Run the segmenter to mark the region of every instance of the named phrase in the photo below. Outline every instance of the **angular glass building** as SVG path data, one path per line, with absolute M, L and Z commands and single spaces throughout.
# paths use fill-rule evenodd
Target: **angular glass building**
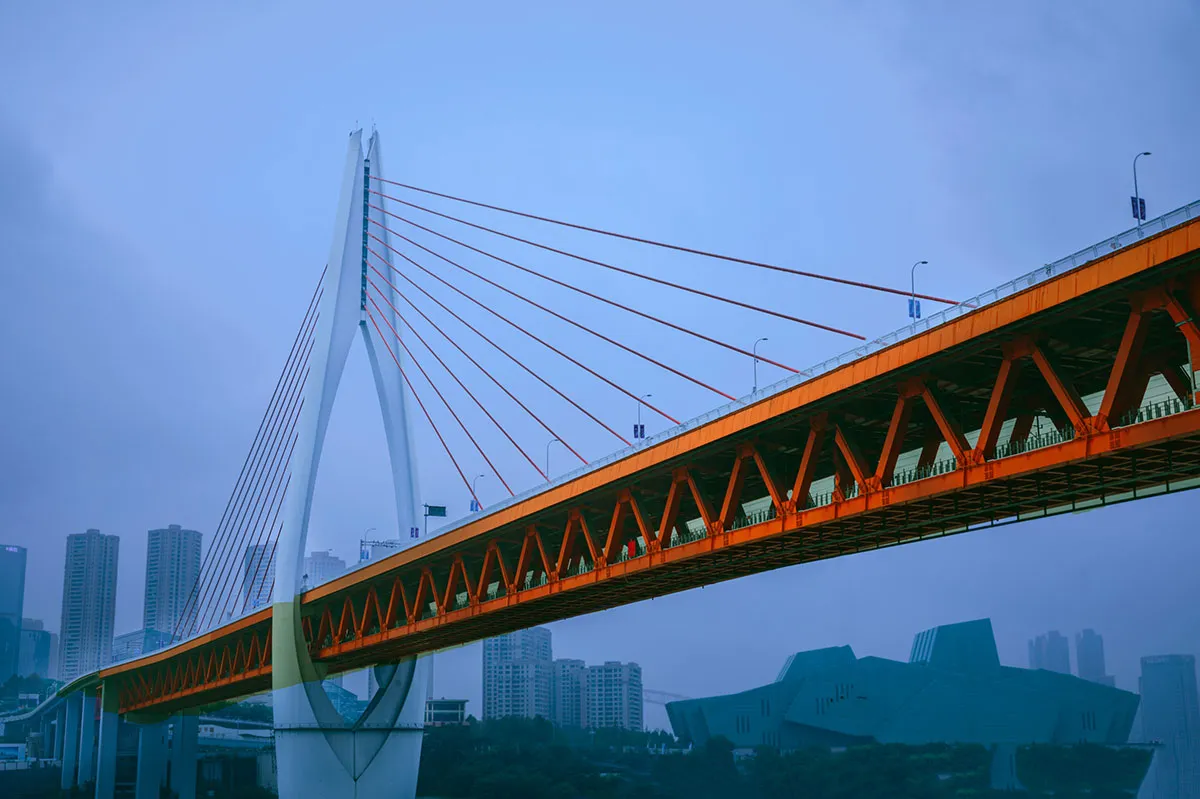
M 789 657 L 774 683 L 737 694 L 669 703 L 666 708 L 676 737 L 702 746 L 712 736 L 724 736 L 740 749 L 768 745 L 784 750 L 880 743 L 917 744 L 936 743 L 1010 744 L 1118 744 L 1127 742 L 1139 701 L 1138 695 L 1057 672 L 1000 666 L 990 620 L 984 619 L 933 628 L 915 636 L 908 663 L 876 657 L 857 658 L 849 646 L 801 652 Z

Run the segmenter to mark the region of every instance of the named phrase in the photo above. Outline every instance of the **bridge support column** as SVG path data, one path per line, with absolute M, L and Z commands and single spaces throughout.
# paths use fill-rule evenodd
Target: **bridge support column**
M 167 733 L 167 725 L 163 722 L 140 725 L 135 790 L 135 799 L 158 799 L 163 782 L 166 775 Z
M 106 683 L 101 693 L 100 716 L 96 757 L 96 774 L 94 799 L 113 799 L 115 788 L 117 740 L 119 723 L 119 702 L 115 686 Z
M 78 754 L 78 769 L 74 785 L 83 786 L 93 782 L 95 778 L 96 692 L 90 689 L 82 692 L 81 722 L 79 731 Z
M 65 720 L 62 737 L 63 743 L 61 775 L 60 787 L 65 791 L 75 784 L 75 773 L 77 766 L 83 699 L 83 695 L 77 692 L 68 696 L 65 700 Z
M 361 130 L 353 132 L 348 145 L 320 315 L 318 319 L 298 424 L 282 530 L 278 542 L 272 625 L 272 678 L 279 799 L 375 799 L 379 797 L 411 799 L 415 794 L 424 720 L 425 690 L 430 663 L 427 658 L 410 659 L 397 664 L 373 667 L 379 688 L 360 718 L 349 723 L 338 714 L 322 687 L 323 667 L 312 661 L 300 618 L 303 560 L 316 476 L 328 421 L 350 346 L 359 334 L 363 338 L 379 398 L 390 463 L 401 541 L 420 534 L 419 504 L 404 386 L 399 369 L 392 368 L 391 358 L 400 358 L 373 323 L 376 315 L 395 328 L 401 323 L 391 311 L 374 310 L 368 323 L 367 272 L 368 234 L 379 237 L 387 248 L 388 231 L 369 227 L 370 218 L 382 222 L 383 198 L 369 200 L 369 175 L 381 174 L 379 139 L 373 134 L 364 158 Z
M 170 789 L 180 799 L 195 799 L 197 776 L 197 757 L 199 720 L 198 716 L 181 713 L 174 717 L 171 741 Z
M 381 687 L 358 722 L 348 723 L 339 718 L 319 682 L 300 683 L 274 692 L 276 756 L 280 799 L 321 799 L 344 796 L 348 799 L 410 798 L 415 796 L 424 723 L 425 688 L 430 659 L 421 658 L 373 668 Z
M 66 703 L 62 702 L 59 706 L 55 716 L 54 727 L 53 749 L 51 757 L 55 760 L 60 760 L 63 754 L 64 732 L 66 725 Z

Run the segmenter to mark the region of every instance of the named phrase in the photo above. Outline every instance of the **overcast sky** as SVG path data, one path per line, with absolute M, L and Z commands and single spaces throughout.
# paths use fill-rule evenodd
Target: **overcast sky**
M 300 3 L 6 3 L 0 13 L 0 337 L 0 541 L 30 548 L 25 612 L 57 629 L 65 535 L 92 527 L 122 536 L 117 632 L 140 627 L 146 530 L 175 522 L 212 534 L 328 249 L 347 132 L 375 124 L 384 140 L 385 175 L 440 190 L 689 245 L 902 287 L 919 258 L 918 290 L 963 299 L 1128 227 L 1131 157 L 1141 150 L 1140 186 L 1153 216 L 1200 196 L 1200 105 L 1194 102 L 1200 14 L 1192 2 L 1009 3 L 986 10 L 957 3 L 751 2 L 732 5 L 681 2 L 381 4 L 360 10 Z M 1120 687 L 1134 688 L 1141 654 L 1200 651 L 1194 494 L 770 573 L 553 626 L 557 656 L 640 661 L 647 686 L 693 696 L 744 689 L 772 678 L 790 651 L 849 642 L 860 653 L 906 658 L 912 633 L 933 624 L 991 615 L 1005 662 L 1025 666 L 1025 640 L 1048 629 L 1101 631 Z M 904 300 L 607 242 L 474 212 L 473 218 L 756 303 L 875 337 L 905 322 Z M 353 350 L 321 467 L 310 545 L 353 559 L 362 530 L 395 528 L 380 419 L 362 348 Z M 745 348 L 764 335 L 763 354 L 801 368 L 851 347 L 851 340 L 688 297 L 467 232 L 463 238 Z M 643 323 L 473 257 L 471 266 L 739 397 L 753 380 L 745 359 Z M 721 403 L 720 399 L 461 277 L 461 285 L 683 420 Z M 490 319 L 478 324 L 624 432 L 633 421 L 633 403 Z M 462 334 L 489 364 L 590 459 L 611 452 L 619 442 Z M 417 453 L 423 499 L 465 513 L 468 495 L 423 421 Z M 478 645 L 438 656 L 437 693 L 480 700 Z M 517 491 L 534 485 L 536 474 L 473 416 L 482 443 Z M 540 461 L 548 436 L 482 385 L 523 445 Z M 469 475 L 488 471 L 463 439 L 445 428 Z M 478 481 L 485 503 L 507 496 L 491 475 Z M 572 466 L 556 447 L 552 471 Z M 481 385 L 460 358 L 446 360 Z M 760 384 L 783 376 L 763 366 Z M 649 432 L 667 426 L 649 414 Z

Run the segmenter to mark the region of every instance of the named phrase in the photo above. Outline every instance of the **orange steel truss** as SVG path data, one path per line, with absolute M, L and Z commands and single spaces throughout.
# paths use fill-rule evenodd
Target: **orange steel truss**
M 1191 374 L 1200 364 L 1200 331 L 1192 310 L 1200 298 L 1200 219 L 1151 238 L 628 456 L 307 592 L 302 598 L 302 623 L 313 657 L 332 673 L 444 648 L 513 630 L 788 565 L 1193 487 L 1200 483 L 1200 418 Z M 162 652 L 103 670 L 95 678 L 117 686 L 122 711 L 165 712 L 224 700 L 270 687 L 270 609 L 265 610 Z M 1147 390 L 1156 375 L 1171 394 L 1147 403 Z

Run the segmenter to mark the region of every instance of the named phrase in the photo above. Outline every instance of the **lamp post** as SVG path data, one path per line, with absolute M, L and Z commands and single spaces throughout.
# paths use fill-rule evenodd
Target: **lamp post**
M 915 321 L 920 317 L 915 290 L 915 270 L 918 265 L 928 265 L 928 260 L 921 260 L 914 263 L 910 271 L 910 301 L 909 316 Z
M 471 492 L 472 496 L 471 501 L 471 512 L 477 512 L 482 510 L 481 504 L 477 498 L 476 489 L 476 483 L 479 478 L 487 476 L 481 472 L 473 478 L 471 484 Z
M 1140 157 L 1153 155 L 1149 150 L 1136 155 L 1133 160 L 1133 170 L 1134 188 L 1135 192 L 1132 205 L 1137 226 L 1140 230 L 1141 224 L 1144 218 L 1144 214 L 1142 210 L 1142 203 L 1138 187 L 1137 170 L 1137 162 Z
M 550 448 L 553 443 L 562 443 L 558 438 L 554 438 L 547 442 L 545 460 L 546 458 L 546 468 L 545 472 L 548 482 L 550 479 Z
M 757 391 L 757 365 L 758 361 L 757 354 L 757 347 L 759 343 L 770 340 L 766 337 L 759 337 L 754 343 L 752 348 L 753 360 L 753 374 L 754 378 L 752 390 L 752 394 Z
M 637 420 L 635 425 L 634 438 L 637 439 L 642 439 L 645 437 L 641 411 L 642 411 L 643 400 L 653 397 L 651 393 L 647 393 L 638 397 L 637 408 Z
M 370 556 L 365 543 L 368 539 L 369 534 L 377 530 L 377 527 L 370 527 L 363 531 L 360 541 L 360 562 L 368 561 Z

